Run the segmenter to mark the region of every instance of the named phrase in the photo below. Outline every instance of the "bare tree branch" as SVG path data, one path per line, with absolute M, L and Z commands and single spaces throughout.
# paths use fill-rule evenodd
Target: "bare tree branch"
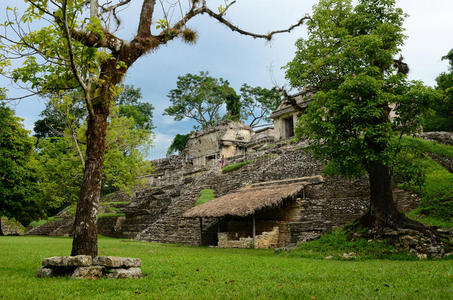
M 35 92 L 27 95 L 26 95 L 18 97 L 8 97 L 1 100 L 3 101 L 16 101 L 24 99 L 35 96 L 43 94 L 40 92 Z
M 93 19 L 98 17 L 98 0 L 90 0 L 90 18 Z
M 102 6 L 101 9 L 104 13 L 116 10 L 118 8 L 127 4 L 131 2 L 131 0 L 125 0 L 123 1 L 122 1 L 114 5 L 107 7 L 106 8 Z
M 221 23 L 228 27 L 231 30 L 239 33 L 243 35 L 247 35 L 252 37 L 255 38 L 261 38 L 265 39 L 270 40 L 272 39 L 273 35 L 281 33 L 289 33 L 295 28 L 303 24 L 306 20 L 310 20 L 311 18 L 310 16 L 306 16 L 302 18 L 295 24 L 286 29 L 273 31 L 267 34 L 258 34 L 246 31 L 234 25 L 228 21 L 223 17 L 223 14 L 218 14 L 214 12 L 205 6 L 202 7 L 202 8 L 204 12 L 205 12 L 210 16 L 216 19 Z
M 139 21 L 138 31 L 137 32 L 137 36 L 139 36 L 143 38 L 146 38 L 151 37 L 151 28 L 152 18 L 154 13 L 154 9 L 156 2 L 156 0 L 144 0 L 143 3 Z
M 90 90 L 87 86 L 83 81 L 76 67 L 74 58 L 74 54 L 71 41 L 71 33 L 68 26 L 67 19 L 67 0 L 63 0 L 63 18 L 64 32 L 68 45 L 68 50 L 70 59 L 70 63 L 73 74 L 76 78 L 79 84 L 83 89 L 88 110 L 91 117 L 94 117 L 95 115 L 92 104 L 90 100 Z

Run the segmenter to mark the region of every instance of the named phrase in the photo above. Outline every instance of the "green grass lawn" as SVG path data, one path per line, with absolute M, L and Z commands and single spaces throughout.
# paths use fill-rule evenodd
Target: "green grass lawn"
M 272 298 L 287 299 L 453 299 L 453 260 L 429 261 L 370 260 L 356 261 L 347 261 L 303 258 L 295 256 L 277 255 L 271 250 L 233 249 L 222 249 L 158 244 L 106 238 L 100 238 L 99 243 L 100 255 L 108 255 L 138 257 L 142 259 L 143 265 L 142 269 L 146 277 L 140 279 L 118 280 L 73 280 L 69 278 L 37 278 L 36 273 L 43 258 L 58 255 L 67 255 L 71 250 L 71 238 L 27 237 L 0 237 L 0 299 L 205 299 L 268 299 Z

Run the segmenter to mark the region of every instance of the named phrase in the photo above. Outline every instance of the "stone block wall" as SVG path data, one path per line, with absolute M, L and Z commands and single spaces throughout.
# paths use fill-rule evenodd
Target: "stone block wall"
M 255 239 L 255 248 L 278 248 L 279 244 L 279 227 L 274 227 L 272 231 L 270 232 L 264 232 L 261 234 L 256 236 Z
M 249 237 L 244 238 L 240 238 L 236 240 L 231 238 L 229 233 L 224 233 L 220 232 L 219 235 L 218 247 L 221 248 L 253 248 L 253 238 Z

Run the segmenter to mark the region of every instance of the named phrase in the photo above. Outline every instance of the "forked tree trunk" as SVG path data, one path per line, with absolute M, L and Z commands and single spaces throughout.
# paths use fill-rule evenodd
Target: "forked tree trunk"
M 81 188 L 80 195 L 77 205 L 76 215 L 74 223 L 74 236 L 71 255 L 89 255 L 93 257 L 98 255 L 97 238 L 97 214 L 102 181 L 102 173 L 106 143 L 107 126 L 108 126 L 107 120 L 109 113 L 109 101 L 99 101 L 100 103 L 94 104 L 93 108 L 95 115 L 88 118 L 87 134 L 87 145 L 83 183 Z

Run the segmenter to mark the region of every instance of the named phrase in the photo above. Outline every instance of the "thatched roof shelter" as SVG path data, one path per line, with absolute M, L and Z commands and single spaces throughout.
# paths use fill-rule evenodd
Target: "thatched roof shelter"
M 229 194 L 220 197 L 198 206 L 192 208 L 185 212 L 183 216 L 189 218 L 215 217 L 232 216 L 244 217 L 251 215 L 257 211 L 267 207 L 272 207 L 277 206 L 286 200 L 294 200 L 300 195 L 306 183 L 298 182 L 299 183 L 281 184 L 276 184 L 261 186 L 250 187 L 241 189 Z

